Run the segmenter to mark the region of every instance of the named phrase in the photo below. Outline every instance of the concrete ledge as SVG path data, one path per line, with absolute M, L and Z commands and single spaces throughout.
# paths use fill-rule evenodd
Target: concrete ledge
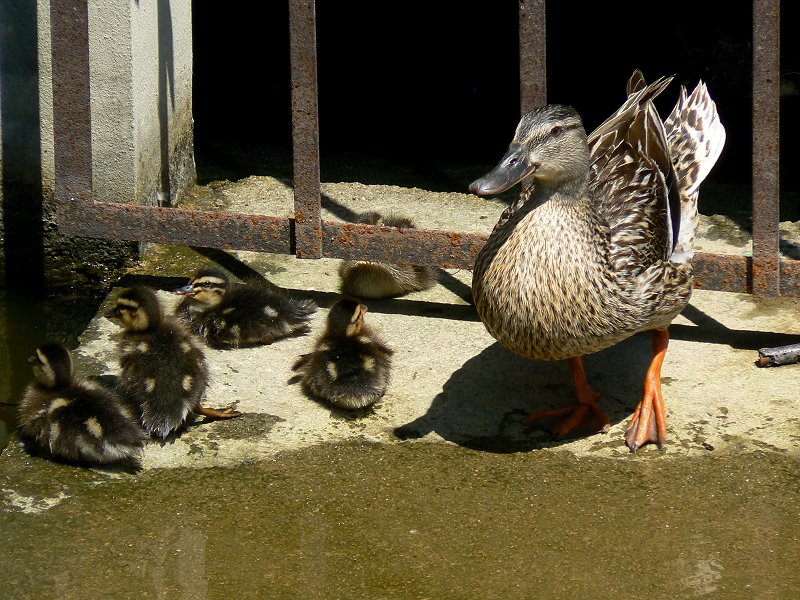
M 388 393 L 375 409 L 363 414 L 344 413 L 310 399 L 293 382 L 292 362 L 313 345 L 313 336 L 283 340 L 270 346 L 236 350 L 206 350 L 213 378 L 206 403 L 220 407 L 234 402 L 246 416 L 227 422 L 199 422 L 174 441 L 147 446 L 143 469 L 230 467 L 255 462 L 319 444 L 355 440 L 393 444 L 405 439 L 434 443 L 443 442 L 500 453 L 544 449 L 623 460 L 631 459 L 621 435 L 640 396 L 644 374 L 651 357 L 649 335 L 643 334 L 586 359 L 588 373 L 614 426 L 608 434 L 553 443 L 546 433 L 525 427 L 524 416 L 535 410 L 562 405 L 573 397 L 565 364 L 534 362 L 507 352 L 488 335 L 471 305 L 470 271 L 443 271 L 438 287 L 399 299 L 369 302 L 368 320 L 395 350 L 393 379 Z M 743 295 L 696 291 L 690 306 L 671 328 L 672 340 L 663 372 L 670 433 L 664 452 L 648 446 L 636 457 L 673 458 L 715 451 L 730 452 L 765 448 L 798 453 L 800 407 L 796 400 L 797 365 L 765 370 L 754 366 L 757 348 L 793 343 L 800 334 L 797 318 L 800 300 L 788 298 L 766 301 Z M 326 312 L 337 296 L 339 260 L 302 261 L 289 256 L 157 246 L 119 285 L 141 282 L 169 291 L 181 283 L 199 266 L 215 260 L 238 276 L 259 273 L 277 284 L 313 296 L 322 308 L 313 320 L 314 336 L 323 330 Z M 485 202 L 464 194 L 434 194 L 417 189 L 355 184 L 324 184 L 325 218 L 351 220 L 355 213 L 371 209 L 390 211 L 400 206 L 405 214 L 414 214 L 420 226 L 488 233 L 503 205 L 500 201 Z M 291 189 L 274 178 L 253 177 L 235 183 L 223 182 L 194 190 L 192 205 L 276 214 L 291 210 Z M 76 355 L 83 374 L 115 374 L 118 329 L 98 315 L 81 338 Z M 34 464 L 49 468 L 42 459 L 26 458 L 15 444 L 0 458 L 0 471 L 7 474 L 7 507 L 23 482 L 41 478 Z M 162 290 L 164 305 L 172 305 L 177 297 Z M 33 504 L 45 506 L 54 498 L 44 495 Z M 102 314 L 117 293 L 114 289 L 98 314 Z M 16 476 L 23 460 L 27 476 Z
M 641 392 L 642 379 L 650 358 L 649 337 L 643 334 L 586 359 L 590 380 L 604 395 L 601 402 L 614 424 L 609 434 L 553 443 L 545 433 L 525 427 L 524 415 L 537 409 L 558 406 L 571 398 L 571 387 L 565 365 L 532 361 L 510 354 L 490 337 L 463 296 L 469 291 L 470 272 L 447 273 L 442 286 L 401 299 L 370 302 L 368 320 L 396 351 L 391 388 L 376 408 L 364 414 L 347 414 L 307 398 L 292 381 L 291 365 L 298 355 L 311 349 L 313 336 L 288 339 L 269 346 L 236 350 L 206 350 L 213 378 L 206 403 L 223 406 L 235 401 L 246 416 L 233 421 L 199 423 L 174 441 L 149 444 L 144 457 L 144 469 L 229 467 L 261 460 L 322 443 L 358 439 L 393 444 L 403 437 L 428 442 L 447 442 L 495 453 L 547 449 L 624 460 L 631 459 L 621 435 Z M 636 457 L 675 458 L 709 451 L 736 452 L 765 448 L 797 454 L 799 445 L 800 405 L 796 402 L 797 365 L 765 370 L 754 366 L 757 348 L 796 341 L 800 331 L 796 318 L 800 301 L 793 299 L 765 301 L 742 295 L 696 291 L 689 309 L 672 326 L 672 341 L 663 372 L 669 424 L 669 439 L 663 453 L 649 446 Z M 279 285 L 309 293 L 323 306 L 313 321 L 314 335 L 322 331 L 327 307 L 336 299 L 338 260 L 301 261 L 289 256 L 237 253 L 242 262 Z M 161 247 L 127 281 L 142 281 L 168 289 L 208 258 L 192 251 Z M 82 337 L 77 353 L 83 373 L 115 374 L 115 351 L 118 329 L 98 315 Z M 43 460 L 24 457 L 14 445 L 0 460 L 1 470 L 7 473 L 21 460 L 47 468 Z M 177 297 L 161 291 L 163 304 L 172 304 Z M 13 477 L 7 483 L 12 491 L 22 482 Z M 143 272 L 160 273 L 155 280 Z

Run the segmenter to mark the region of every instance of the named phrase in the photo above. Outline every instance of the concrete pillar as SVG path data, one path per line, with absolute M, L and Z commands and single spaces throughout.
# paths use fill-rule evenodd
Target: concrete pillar
M 93 157 L 93 186 L 98 200 L 156 205 L 174 205 L 185 188 L 195 182 L 193 139 L 191 0 L 89 0 L 90 71 Z M 55 230 L 54 213 L 53 111 L 50 24 L 50 0 L 37 0 L 35 7 L 27 0 L 2 0 L 0 33 L 5 39 L 0 45 L 0 90 L 0 135 L 3 149 L 0 167 L 2 182 L 2 238 L 6 267 L 11 270 L 11 261 L 30 259 L 30 246 L 40 245 L 44 271 L 64 255 L 86 262 L 111 260 L 130 255 L 130 245 L 62 238 Z M 22 257 L 13 256 L 16 246 L 29 246 Z M 24 265 L 23 272 L 38 268 Z

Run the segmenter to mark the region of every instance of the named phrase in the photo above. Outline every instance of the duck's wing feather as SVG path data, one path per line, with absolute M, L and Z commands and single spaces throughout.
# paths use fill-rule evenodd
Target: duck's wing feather
M 591 163 L 590 185 L 593 193 L 600 204 L 598 208 L 606 218 L 610 229 L 612 256 L 615 268 L 634 275 L 657 261 L 667 259 L 672 251 L 679 232 L 679 201 L 676 182 L 664 127 L 652 101 L 670 82 L 672 78 L 661 78 L 647 86 L 634 75 L 629 83 L 629 90 L 634 90 L 622 106 L 589 136 Z

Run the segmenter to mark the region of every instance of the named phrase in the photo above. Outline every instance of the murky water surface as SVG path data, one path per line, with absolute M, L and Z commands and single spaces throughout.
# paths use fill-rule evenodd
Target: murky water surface
M 5 549 L 0 588 L 18 598 L 51 597 L 179 598 L 626 598 L 795 598 L 800 582 L 800 458 L 767 452 L 723 457 L 718 451 L 690 460 L 646 451 L 627 460 L 579 459 L 559 450 L 496 455 L 449 445 L 415 443 L 384 446 L 364 443 L 320 446 L 242 468 L 146 472 L 97 485 L 80 502 L 72 497 L 37 515 L 8 512 L 0 514 Z M 77 475 L 74 468 L 53 465 L 53 481 Z

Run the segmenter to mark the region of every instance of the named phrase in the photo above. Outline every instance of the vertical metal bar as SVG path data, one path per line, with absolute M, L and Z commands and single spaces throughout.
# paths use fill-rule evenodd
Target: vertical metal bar
M 322 253 L 319 139 L 315 7 L 315 0 L 289 0 L 291 73 L 292 89 L 293 170 L 294 178 L 296 255 L 300 258 L 320 258 Z
M 88 0 L 51 0 L 51 11 L 52 61 L 55 177 L 56 198 L 60 207 L 82 195 L 87 196 L 92 190 L 92 165 L 88 18 Z
M 752 216 L 753 242 L 753 293 L 758 296 L 780 296 L 779 209 L 779 105 L 780 0 L 753 0 L 753 156 L 752 160 L 753 178 L 753 212 Z
M 520 62 L 520 102 L 521 114 L 525 114 L 534 108 L 545 105 L 547 100 L 546 87 L 546 0 L 519 0 L 519 40 Z

